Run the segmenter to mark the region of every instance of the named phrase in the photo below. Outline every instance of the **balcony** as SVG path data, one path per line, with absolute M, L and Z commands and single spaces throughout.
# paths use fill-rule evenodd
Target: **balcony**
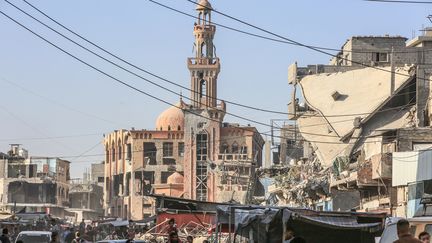
M 200 66 L 204 66 L 213 65 L 219 66 L 220 65 L 219 58 L 188 58 L 188 66 L 191 67 L 200 68 Z
M 225 161 L 238 161 L 251 162 L 251 159 L 247 157 L 249 156 L 246 154 L 219 154 L 218 156 L 218 160 Z
M 216 26 L 212 25 L 195 25 L 194 27 L 194 31 L 198 31 L 205 32 L 203 31 L 210 32 L 215 32 L 216 30 Z

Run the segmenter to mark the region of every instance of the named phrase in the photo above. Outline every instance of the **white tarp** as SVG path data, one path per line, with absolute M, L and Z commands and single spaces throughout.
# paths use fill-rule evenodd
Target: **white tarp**
M 392 186 L 401 186 L 406 185 L 413 182 L 419 181 L 428 180 L 432 179 L 432 150 L 420 150 L 422 151 L 402 152 L 393 152 L 392 179 Z

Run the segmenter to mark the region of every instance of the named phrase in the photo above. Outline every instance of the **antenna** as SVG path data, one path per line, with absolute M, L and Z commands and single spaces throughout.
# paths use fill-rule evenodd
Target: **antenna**
M 429 18 L 429 20 L 432 24 L 432 15 L 428 15 L 427 18 L 428 20 Z

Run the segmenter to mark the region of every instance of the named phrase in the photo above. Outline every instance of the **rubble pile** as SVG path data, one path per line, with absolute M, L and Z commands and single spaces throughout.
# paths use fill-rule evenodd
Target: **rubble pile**
M 308 207 L 315 201 L 327 196 L 329 193 L 329 170 L 324 170 L 317 158 L 312 160 L 300 161 L 290 167 L 289 172 L 275 177 L 275 186 L 281 190 L 278 199 L 285 201 L 284 204 L 290 204 L 294 206 Z M 284 202 L 279 202 L 280 204 Z

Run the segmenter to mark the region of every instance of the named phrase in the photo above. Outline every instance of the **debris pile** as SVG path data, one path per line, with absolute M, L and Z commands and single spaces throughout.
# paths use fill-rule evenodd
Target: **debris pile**
M 288 173 L 279 175 L 275 177 L 275 190 L 272 191 L 276 193 L 277 205 L 289 205 L 294 206 L 309 207 L 313 202 L 326 197 L 329 195 L 329 169 L 324 170 L 317 158 L 312 159 L 314 160 L 299 161 L 294 165 L 290 165 Z

